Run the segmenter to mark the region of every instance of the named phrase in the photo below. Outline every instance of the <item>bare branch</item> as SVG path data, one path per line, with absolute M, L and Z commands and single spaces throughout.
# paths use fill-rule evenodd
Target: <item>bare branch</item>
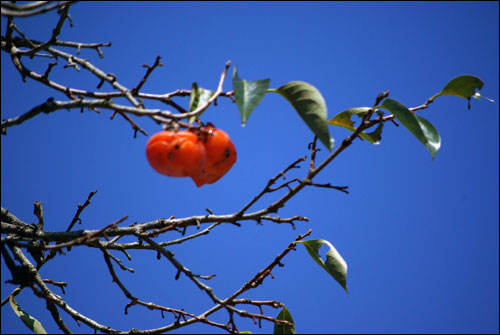
M 223 91 L 222 87 L 228 70 L 232 62 L 228 61 L 227 61 L 224 69 L 221 75 L 218 86 L 216 91 L 211 97 L 204 105 L 200 106 L 195 110 L 190 112 L 172 116 L 177 119 L 189 118 L 195 116 L 197 116 L 212 104 L 223 92 Z
M 193 274 L 190 270 L 185 267 L 178 261 L 174 257 L 172 252 L 168 251 L 159 245 L 150 238 L 146 236 L 140 236 L 148 243 L 159 252 L 163 255 L 176 267 L 178 271 L 183 273 L 195 283 L 201 290 L 205 291 L 210 298 L 216 303 L 221 303 L 221 300 L 214 294 L 212 289 L 206 285 L 200 282 L 197 278 L 198 276 Z
M 285 174 L 290 170 L 294 168 L 299 168 L 298 164 L 306 160 L 306 156 L 298 159 L 291 164 L 286 168 L 268 181 L 266 187 L 257 195 L 246 205 L 239 211 L 236 215 L 237 218 L 243 215 L 243 213 L 247 210 L 265 194 L 273 191 L 279 189 L 279 188 L 273 189 L 275 190 L 270 189 L 270 185 L 271 187 L 276 181 L 278 178 L 283 177 L 284 179 Z
M 320 184 L 310 181 L 308 181 L 304 182 L 308 185 L 314 186 L 316 187 L 329 188 L 338 190 L 346 194 L 349 194 L 348 187 L 349 186 L 336 186 L 332 185 L 329 183 L 324 184 Z
M 19 51 L 20 54 L 24 54 L 28 56 L 31 56 L 37 53 L 38 51 L 46 49 L 47 47 L 55 42 L 60 33 L 65 20 L 68 18 L 68 13 L 70 6 L 69 2 L 68 4 L 61 6 L 60 13 L 60 18 L 54 29 L 53 29 L 51 38 L 46 42 L 39 45 L 30 50 L 25 52 Z
M 28 272 L 33 275 L 33 279 L 34 283 L 31 287 L 34 293 L 38 296 L 50 302 L 54 303 L 76 320 L 78 320 L 84 323 L 90 327 L 106 333 L 116 333 L 117 331 L 107 326 L 102 325 L 78 312 L 69 306 L 69 304 L 61 299 L 61 297 L 55 294 L 46 286 L 35 267 L 33 265 L 23 253 L 20 248 L 14 246 L 10 247 L 15 257 Z M 37 285 L 39 289 L 36 288 Z
M 111 262 L 111 254 L 106 250 L 101 248 L 105 261 L 105 262 L 112 277 L 114 282 L 117 284 L 126 297 L 133 301 L 137 300 L 129 291 L 129 290 L 125 288 L 125 287 L 118 277 Z
M 100 238 L 102 236 L 106 236 L 106 230 L 114 227 L 128 218 L 128 216 L 125 216 L 120 219 L 114 222 L 109 224 L 103 228 L 97 231 L 86 234 L 71 241 L 54 245 L 48 245 L 43 248 L 49 250 L 56 250 L 80 244 L 91 243 L 96 239 Z
M 154 70 L 155 68 L 159 66 L 163 66 L 163 65 L 160 60 L 161 58 L 161 56 L 157 56 L 155 61 L 153 65 L 151 66 L 145 64 L 142 66 L 147 68 L 147 72 L 146 73 L 139 83 L 132 91 L 133 94 L 137 94 L 140 90 L 146 81 L 149 76 Z
M 18 5 L 12 4 L 6 1 L 1 1 L 1 15 L 11 17 L 25 17 L 32 16 L 44 13 L 59 8 L 69 5 L 77 1 L 61 1 L 51 4 L 49 3 L 52 1 L 38 1 L 23 5 Z
M 79 217 L 83 210 L 91 203 L 91 199 L 97 192 L 97 190 L 90 192 L 87 199 L 83 205 L 82 204 L 78 204 L 78 208 L 70 224 L 66 230 L 66 232 L 69 232 L 77 221 L 78 222 L 81 224 L 81 220 Z
M 69 284 L 65 282 L 57 282 L 50 279 L 43 279 L 43 282 L 47 283 L 60 287 L 64 295 L 65 293 L 64 287 L 65 287 Z

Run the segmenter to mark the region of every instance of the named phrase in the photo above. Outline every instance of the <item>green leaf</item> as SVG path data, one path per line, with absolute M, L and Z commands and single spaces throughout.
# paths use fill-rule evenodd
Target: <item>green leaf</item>
M 351 116 L 356 115 L 361 117 L 368 112 L 372 108 L 368 107 L 360 107 L 356 108 L 352 108 L 344 111 L 338 114 L 328 121 L 328 124 L 339 126 L 354 132 L 356 129 L 354 126 L 355 121 L 352 121 Z M 380 143 L 383 124 L 381 121 L 378 125 L 375 131 L 368 133 L 364 132 L 360 133 L 360 136 L 368 141 L 373 144 L 377 145 Z M 380 112 L 378 109 L 376 112 Z
M 429 98 L 429 102 L 431 102 L 436 98 L 442 95 L 453 95 L 464 98 L 469 100 L 469 110 L 470 108 L 470 98 L 473 97 L 476 99 L 484 98 L 490 102 L 494 102 L 493 100 L 482 95 L 478 92 L 476 92 L 476 89 L 479 90 L 483 87 L 484 83 L 480 78 L 474 76 L 468 75 L 463 75 L 455 78 L 446 84 L 442 91 Z
M 453 79 L 449 82 L 447 84 L 443 89 L 438 95 L 443 95 L 445 94 L 458 96 L 463 98 L 468 99 L 475 94 L 475 89 L 481 89 L 484 84 L 480 78 L 474 76 L 468 75 L 463 75 Z
M 415 116 L 427 140 L 426 146 L 431 153 L 433 158 L 439 149 L 441 145 L 441 139 L 439 134 L 433 125 L 427 120 L 420 116 L 416 115 Z
M 329 241 L 321 239 L 313 239 L 315 240 L 302 241 L 298 241 L 295 243 L 302 243 L 305 247 L 311 257 L 326 271 L 348 292 L 346 283 L 347 279 L 347 265 L 345 261 L 335 248 Z M 326 261 L 323 261 L 319 254 L 319 250 L 322 245 L 327 245 L 330 249 L 326 254 Z
M 202 106 L 213 96 L 214 92 L 210 90 L 201 88 L 198 87 L 196 82 L 192 83 L 192 87 L 189 104 L 189 111 L 193 111 Z M 193 116 L 189 118 L 189 123 L 192 123 L 196 118 L 196 116 Z M 198 116 L 198 118 L 201 114 L 201 112 Z
M 292 326 L 290 326 L 282 324 L 276 324 L 275 322 L 274 330 L 274 334 L 296 334 L 296 332 L 294 322 L 292 317 L 290 313 L 286 308 L 287 307 L 283 307 L 283 308 L 279 313 L 276 318 L 278 320 L 283 320 L 288 321 L 292 323 Z
M 16 288 L 9 297 L 9 301 L 12 308 L 15 313 L 24 323 L 29 329 L 38 334 L 47 334 L 47 333 L 40 322 L 38 320 L 27 313 L 20 307 L 15 298 L 15 297 L 21 290 L 20 288 Z
M 271 80 L 267 79 L 254 81 L 247 81 L 239 77 L 237 72 L 237 68 L 234 66 L 233 73 L 233 87 L 235 100 L 241 116 L 242 121 L 242 125 L 245 125 L 251 113 L 255 108 L 261 101 L 267 92 Z
M 282 86 L 275 90 L 271 90 L 271 92 L 276 92 L 286 98 L 313 132 L 329 150 L 332 150 L 334 143 L 334 139 L 330 136 L 327 121 L 327 108 L 323 97 L 319 91 L 315 87 L 308 83 L 300 81 L 292 81 Z
M 437 131 L 431 123 L 425 119 L 416 115 L 399 102 L 390 98 L 386 98 L 382 103 L 381 106 L 388 110 L 418 139 L 424 144 L 431 153 L 433 159 L 440 147 L 440 137 Z

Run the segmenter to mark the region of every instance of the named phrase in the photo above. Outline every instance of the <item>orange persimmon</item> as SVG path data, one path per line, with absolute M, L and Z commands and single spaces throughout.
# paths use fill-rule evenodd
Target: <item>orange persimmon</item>
M 226 133 L 222 130 L 213 127 L 204 128 L 209 132 L 204 135 L 203 143 L 206 153 L 206 159 L 203 168 L 196 173 L 192 174 L 191 177 L 198 187 L 215 182 L 228 172 L 236 160 L 237 156 L 234 144 Z
M 161 174 L 174 177 L 185 177 L 201 173 L 201 171 L 205 163 L 206 155 L 204 146 L 198 135 L 190 131 L 163 131 L 153 135 L 148 141 L 146 147 L 146 155 L 149 162 L 155 171 Z

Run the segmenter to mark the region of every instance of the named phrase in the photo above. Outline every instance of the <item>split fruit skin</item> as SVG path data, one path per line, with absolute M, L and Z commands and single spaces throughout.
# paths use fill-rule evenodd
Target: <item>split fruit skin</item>
M 208 127 L 196 133 L 191 131 L 163 131 L 153 135 L 149 140 L 146 146 L 146 155 L 149 162 L 155 171 L 161 174 L 173 177 L 191 177 L 197 186 L 214 183 L 227 173 L 235 162 L 237 157 L 235 148 L 227 133 L 219 129 L 212 127 Z
M 210 184 L 215 182 L 228 172 L 236 161 L 237 157 L 236 151 L 233 143 L 225 131 L 215 128 L 207 128 L 208 132 L 203 142 L 206 152 L 206 161 L 200 172 L 190 176 L 198 187 L 199 187 L 205 184 Z

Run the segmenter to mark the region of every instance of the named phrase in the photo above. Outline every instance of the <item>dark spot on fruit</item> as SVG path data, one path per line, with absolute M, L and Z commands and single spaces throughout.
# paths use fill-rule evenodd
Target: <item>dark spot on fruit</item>
M 225 151 L 225 157 L 228 158 L 229 158 L 231 152 L 229 148 L 226 148 Z
M 173 159 L 174 156 L 172 152 L 171 151 L 168 155 L 168 159 Z
M 174 147 L 176 150 L 180 148 L 179 144 L 176 144 Z

